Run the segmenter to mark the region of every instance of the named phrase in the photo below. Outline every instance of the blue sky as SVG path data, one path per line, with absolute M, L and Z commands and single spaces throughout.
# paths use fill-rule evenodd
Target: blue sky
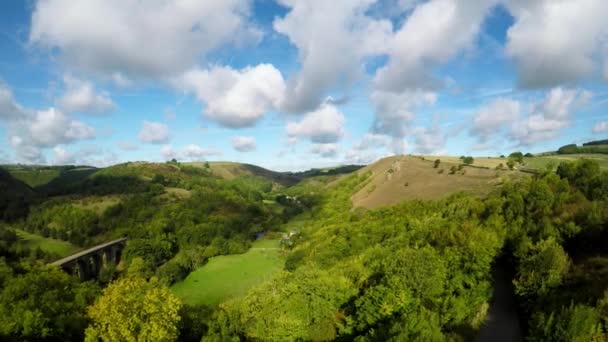
M 608 138 L 608 3 L 602 0 L 540 0 L 532 2 L 516 0 L 383 0 L 309 0 L 138 1 L 134 0 L 34 0 L 0 2 L 0 162 L 109 165 L 130 160 L 227 160 L 251 163 L 278 170 L 298 170 L 338 164 L 367 163 L 391 154 L 503 155 L 516 150 L 535 153 L 555 149 L 561 145 Z

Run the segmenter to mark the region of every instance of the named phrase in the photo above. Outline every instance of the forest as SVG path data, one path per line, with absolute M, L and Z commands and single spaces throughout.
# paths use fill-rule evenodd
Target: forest
M 162 164 L 123 164 L 99 170 L 73 182 L 63 181 L 40 192 L 2 172 L 4 204 L 0 229 L 0 340 L 93 341 L 471 341 L 486 322 L 493 295 L 495 269 L 505 271 L 514 290 L 523 335 L 529 341 L 600 341 L 608 339 L 608 173 L 593 161 L 584 159 L 508 180 L 486 195 L 459 192 L 438 200 L 411 200 L 371 210 L 352 206 L 351 196 L 369 183 L 371 173 L 347 167 L 343 172 L 312 172 L 294 184 L 281 185 L 268 178 L 249 175 L 228 179 L 217 176 L 208 165 L 194 166 L 173 161 Z M 298 231 L 281 249 L 285 265 L 274 277 L 216 305 L 185 303 L 169 289 L 216 256 L 244 254 L 262 234 L 277 234 Z M 60 256 L 40 248 L 30 248 L 19 243 L 21 231 L 85 248 L 123 236 L 129 238 L 121 263 L 105 265 L 98 279 L 84 282 L 47 264 Z M 103 210 L 93 205 L 103 203 Z

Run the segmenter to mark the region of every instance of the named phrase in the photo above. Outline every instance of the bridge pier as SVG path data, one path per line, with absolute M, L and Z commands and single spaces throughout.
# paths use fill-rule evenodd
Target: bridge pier
M 111 263 L 118 264 L 122 255 L 122 251 L 126 245 L 127 238 L 122 238 L 89 249 L 84 251 L 62 259 L 52 263 L 52 265 L 56 265 L 69 274 L 76 275 L 83 281 L 94 279 L 98 277 L 103 266 Z

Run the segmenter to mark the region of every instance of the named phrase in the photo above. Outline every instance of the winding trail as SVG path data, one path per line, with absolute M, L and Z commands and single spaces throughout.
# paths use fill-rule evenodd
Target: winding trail
M 476 342 L 508 342 L 523 341 L 522 332 L 517 310 L 516 298 L 511 280 L 504 268 L 499 264 L 493 268 L 494 288 L 494 292 L 487 319 L 484 325 L 478 333 L 475 339 Z

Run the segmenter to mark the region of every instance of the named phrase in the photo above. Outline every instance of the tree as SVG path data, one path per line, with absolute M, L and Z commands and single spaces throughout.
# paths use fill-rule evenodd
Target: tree
M 179 299 L 172 294 L 168 288 L 162 285 L 154 278 L 149 281 L 139 278 L 124 278 L 109 285 L 103 292 L 102 296 L 89 308 L 88 315 L 93 323 L 86 329 L 86 341 L 173 341 L 177 339 L 180 319 L 179 313 L 182 305 Z
M 535 157 L 530 153 L 529 152 L 525 154 L 524 157 L 529 158 Z
M 547 293 L 549 289 L 553 288 L 560 285 L 562 278 L 568 270 L 569 262 L 568 256 L 561 246 L 552 238 L 548 238 L 531 247 L 527 254 L 522 257 L 518 270 L 517 278 L 514 281 L 516 292 L 520 295 L 542 295 Z
M 45 267 L 43 268 L 35 268 L 25 274 L 6 280 L 5 285 L 0 294 L 0 336 L 11 337 L 20 340 L 38 340 L 42 339 L 57 340 L 82 340 L 82 334 L 86 326 L 85 310 L 98 293 L 98 287 L 91 283 L 81 283 L 74 277 L 68 275 L 55 267 Z
M 440 164 L 440 159 L 436 159 L 434 162 L 434 168 L 437 168 Z
M 474 160 L 474 158 L 470 156 L 468 156 L 463 159 L 464 164 L 469 165 L 473 164 Z
M 509 159 L 515 160 L 514 161 L 519 163 L 523 163 L 523 157 L 524 157 L 522 152 L 516 151 L 518 152 L 514 152 L 509 155 Z
M 513 160 L 509 159 L 506 164 L 507 164 L 507 167 L 511 170 L 513 170 L 515 165 L 515 162 Z

